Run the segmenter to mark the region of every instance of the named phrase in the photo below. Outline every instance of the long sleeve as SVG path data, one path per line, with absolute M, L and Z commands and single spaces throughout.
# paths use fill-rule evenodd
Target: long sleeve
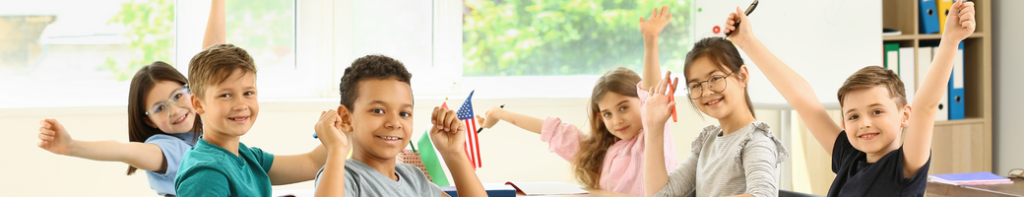
M 778 195 L 778 180 L 779 178 L 778 165 L 780 161 L 777 144 L 769 137 L 762 135 L 755 131 L 750 141 L 745 144 L 742 153 L 742 164 L 744 169 L 746 182 L 746 193 L 759 197 L 774 197 Z
M 571 161 L 574 156 L 579 150 L 579 143 L 583 133 L 573 124 L 562 122 L 558 117 L 549 117 L 545 119 L 542 127 L 541 138 L 542 141 L 549 143 L 549 151 L 553 152 L 557 154 L 567 161 Z

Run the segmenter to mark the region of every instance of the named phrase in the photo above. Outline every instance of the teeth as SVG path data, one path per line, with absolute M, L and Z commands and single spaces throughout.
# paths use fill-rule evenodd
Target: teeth
M 715 100 L 708 103 L 707 105 L 711 105 L 716 104 L 721 101 L 720 98 L 719 100 Z
M 376 136 L 379 138 L 387 140 L 397 140 L 402 139 L 397 137 L 383 136 Z

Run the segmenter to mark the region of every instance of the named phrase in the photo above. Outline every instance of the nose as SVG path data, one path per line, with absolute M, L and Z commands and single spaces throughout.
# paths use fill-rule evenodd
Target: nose
M 398 120 L 400 120 L 399 113 L 392 113 L 385 117 L 387 118 L 385 122 L 385 128 L 394 130 L 401 129 L 403 128 L 401 122 Z

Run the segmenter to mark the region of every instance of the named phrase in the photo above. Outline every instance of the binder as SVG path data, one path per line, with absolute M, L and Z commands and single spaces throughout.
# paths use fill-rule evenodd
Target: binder
M 899 54 L 899 44 L 895 43 L 886 43 L 888 44 L 884 44 L 884 52 L 885 50 L 884 59 L 885 62 L 884 67 L 887 69 L 893 70 L 898 72 Z
M 962 41 L 959 45 L 953 65 L 953 70 L 951 78 L 948 84 L 949 120 L 959 120 L 965 118 L 964 71 L 964 44 Z
M 900 77 L 900 79 L 904 84 L 905 93 L 908 104 L 912 104 L 914 98 L 915 88 L 915 81 L 914 52 L 914 47 L 899 47 L 899 65 L 898 74 Z
M 489 197 L 515 197 L 517 192 L 516 188 L 511 185 L 508 185 L 504 183 L 481 183 Z M 457 191 L 456 186 L 444 186 L 440 188 L 451 197 L 459 197 Z
M 928 34 L 939 33 L 941 25 L 938 20 L 938 14 L 937 9 L 936 0 L 919 0 L 919 12 L 920 34 Z
M 917 84 L 923 84 L 922 81 L 928 70 L 931 65 L 935 52 L 934 50 L 938 47 L 928 46 L 921 46 L 918 51 L 917 80 Z M 937 110 L 935 118 L 936 121 L 943 121 L 948 120 L 948 92 L 944 92 L 944 94 L 940 97 L 940 101 Z
M 936 0 L 938 14 L 939 32 L 940 34 L 944 32 L 944 25 L 950 9 L 953 4 L 953 0 Z

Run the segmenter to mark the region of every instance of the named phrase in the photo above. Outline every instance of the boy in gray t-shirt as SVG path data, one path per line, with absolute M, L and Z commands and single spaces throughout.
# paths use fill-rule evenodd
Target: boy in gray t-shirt
M 417 168 L 406 164 L 396 164 L 396 155 L 402 151 L 412 138 L 412 123 L 413 99 L 410 81 L 411 75 L 399 61 L 380 55 L 368 55 L 356 60 L 345 71 L 340 83 L 341 103 L 337 110 L 324 111 L 315 127 L 316 134 L 329 151 L 326 163 L 316 176 L 316 196 L 447 196 Z M 487 196 L 466 155 L 463 147 L 467 130 L 457 116 L 456 111 L 435 107 L 430 117 L 434 126 L 429 130 L 430 139 L 447 164 L 460 196 Z M 349 150 L 349 141 L 351 141 L 352 159 L 345 160 Z

